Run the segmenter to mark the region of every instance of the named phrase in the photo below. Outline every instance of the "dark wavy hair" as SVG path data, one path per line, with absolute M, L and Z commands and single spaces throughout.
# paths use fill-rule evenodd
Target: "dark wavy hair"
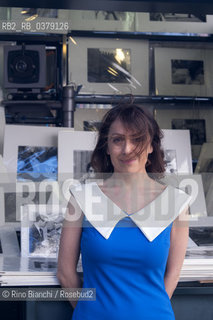
M 163 134 L 154 118 L 149 112 L 142 108 L 134 104 L 130 103 L 123 103 L 114 107 L 108 111 L 102 119 L 102 123 L 99 130 L 99 134 L 96 146 L 93 152 L 91 159 L 91 164 L 95 171 L 101 173 L 113 173 L 114 169 L 110 159 L 110 157 L 107 153 L 107 142 L 109 130 L 112 123 L 116 120 L 120 120 L 126 129 L 132 131 L 137 139 L 138 143 L 134 151 L 137 154 L 141 154 L 146 147 L 148 143 L 151 143 L 153 150 L 153 152 L 148 155 L 148 160 L 146 165 L 146 169 L 147 173 L 151 173 L 158 174 L 158 177 L 162 177 L 165 171 L 164 154 L 163 150 L 161 148 L 161 141 Z

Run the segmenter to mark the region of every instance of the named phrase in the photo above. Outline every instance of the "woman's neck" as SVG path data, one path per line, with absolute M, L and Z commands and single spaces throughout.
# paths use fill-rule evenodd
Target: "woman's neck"
M 137 186 L 142 186 L 147 187 L 154 183 L 153 179 L 150 178 L 147 173 L 113 173 L 111 177 L 106 181 L 107 186 L 111 187 L 114 186 L 121 186 L 125 188 L 126 189 L 132 189 L 136 187 Z

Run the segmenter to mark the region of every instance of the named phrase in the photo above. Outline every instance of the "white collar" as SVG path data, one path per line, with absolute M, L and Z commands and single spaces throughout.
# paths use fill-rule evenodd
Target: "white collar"
M 172 223 L 175 219 L 189 204 L 191 197 L 183 191 L 168 185 L 157 198 L 140 210 L 129 215 L 121 209 L 109 198 L 104 194 L 96 182 L 90 182 L 85 184 L 79 184 L 70 188 L 71 193 L 73 194 L 79 206 L 87 219 L 91 224 L 104 238 L 108 239 L 118 222 L 124 218 L 129 217 L 139 228 L 149 241 L 153 241 L 168 225 Z

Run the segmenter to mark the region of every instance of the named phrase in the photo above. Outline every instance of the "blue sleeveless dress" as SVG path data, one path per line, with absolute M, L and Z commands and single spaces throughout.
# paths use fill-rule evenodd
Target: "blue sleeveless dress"
M 95 228 L 85 216 L 83 222 L 81 240 L 81 248 L 83 272 L 83 288 L 96 288 L 96 301 L 87 301 L 79 300 L 73 313 L 72 320 L 134 320 L 173 320 L 175 319 L 168 294 L 165 289 L 164 282 L 164 277 L 170 244 L 170 234 L 172 226 L 172 221 L 153 241 L 149 241 L 132 219 L 131 215 L 126 214 L 115 226 L 107 239 Z

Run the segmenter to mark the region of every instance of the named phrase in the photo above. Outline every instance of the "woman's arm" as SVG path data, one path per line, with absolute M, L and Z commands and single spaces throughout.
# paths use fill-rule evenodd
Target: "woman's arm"
M 169 253 L 164 280 L 165 284 L 165 288 L 168 295 L 171 298 L 176 287 L 178 282 L 185 255 L 188 242 L 189 229 L 188 224 L 188 208 L 182 212 L 175 220 L 172 227 L 170 241 L 170 248 Z
M 82 228 L 82 224 L 83 214 L 75 201 L 74 197 L 71 197 L 67 209 L 66 215 L 63 226 L 60 241 L 57 276 L 62 287 L 65 288 L 78 288 L 83 287 L 79 276 L 76 270 L 79 257 L 80 253 L 80 241 Z M 70 301 L 70 302 L 74 309 L 78 301 Z

